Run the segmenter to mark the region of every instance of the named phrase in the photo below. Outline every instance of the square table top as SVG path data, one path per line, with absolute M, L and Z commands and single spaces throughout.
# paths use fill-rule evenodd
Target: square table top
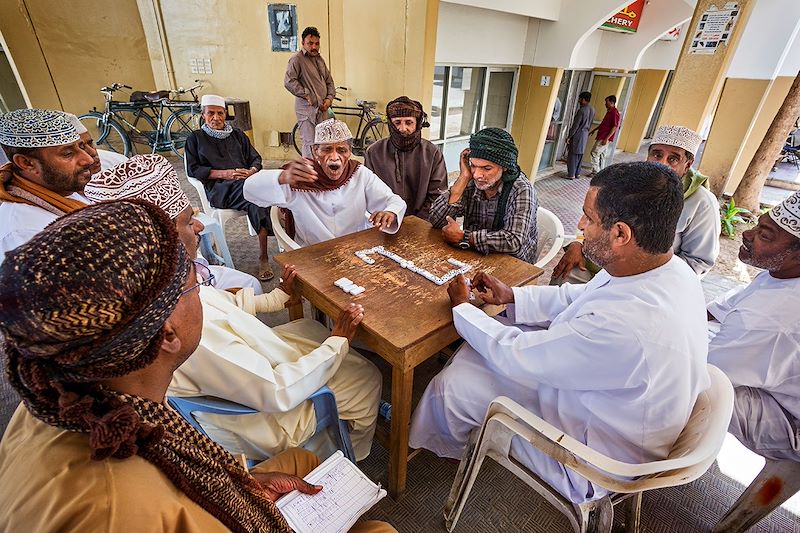
M 321 301 L 310 300 L 324 311 L 344 309 L 350 302 L 361 303 L 365 311 L 361 325 L 369 332 L 388 343 L 393 352 L 403 352 L 431 335 L 453 326 L 453 318 L 446 284 L 440 286 L 418 274 L 403 268 L 396 262 L 378 254 L 371 255 L 376 264 L 370 265 L 358 258 L 354 252 L 379 245 L 440 277 L 455 267 L 446 261 L 452 257 L 473 267 L 465 275 L 470 277 L 479 271 L 490 273 L 511 286 L 520 286 L 528 283 L 542 273 L 542 269 L 506 254 L 494 254 L 484 255 L 472 250 L 463 250 L 449 245 L 442 240 L 441 230 L 433 228 L 428 222 L 413 216 L 405 217 L 398 232 L 394 236 L 372 228 L 277 255 L 274 259 L 282 266 L 293 263 L 297 270 L 297 282 L 302 293 L 308 297 L 310 288 Z M 335 281 L 345 276 L 367 290 L 359 295 L 352 296 L 334 285 Z

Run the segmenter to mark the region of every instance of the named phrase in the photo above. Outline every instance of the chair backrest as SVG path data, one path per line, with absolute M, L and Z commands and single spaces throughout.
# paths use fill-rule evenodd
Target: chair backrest
M 534 266 L 542 268 L 554 258 L 563 245 L 564 239 L 564 229 L 563 225 L 556 215 L 545 208 L 539 207 L 537 211 L 538 259 Z
M 277 240 L 280 251 L 289 251 L 299 249 L 301 246 L 288 235 L 283 227 L 278 207 L 273 206 L 270 210 L 270 216 L 273 232 Z
M 188 182 L 195 188 L 199 196 L 202 209 L 202 211 L 210 216 L 213 216 L 214 209 L 210 205 L 205 188 L 201 181 L 190 175 L 188 163 L 184 155 L 184 167 Z

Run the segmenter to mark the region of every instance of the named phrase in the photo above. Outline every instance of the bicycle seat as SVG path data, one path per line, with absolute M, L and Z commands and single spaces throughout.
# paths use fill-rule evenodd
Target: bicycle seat
M 369 101 L 358 99 L 356 104 L 360 107 L 363 107 L 374 108 L 378 105 L 376 101 Z
M 130 102 L 139 102 L 143 101 L 156 102 L 170 97 L 170 91 L 166 90 L 161 91 L 148 92 L 140 91 L 135 91 L 131 93 L 130 98 Z

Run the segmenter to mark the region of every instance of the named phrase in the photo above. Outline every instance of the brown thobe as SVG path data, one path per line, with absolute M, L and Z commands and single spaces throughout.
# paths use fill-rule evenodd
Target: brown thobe
M 319 55 L 313 56 L 301 49 L 291 57 L 287 65 L 284 82 L 285 88 L 296 97 L 295 102 L 295 110 L 303 143 L 302 156 L 311 158 L 311 148 L 314 138 L 314 127 L 326 118 L 327 114 L 321 111 L 320 107 L 326 98 L 333 100 L 336 94 L 335 84 L 323 58 Z
M 403 152 L 397 150 L 387 137 L 369 146 L 365 156 L 365 166 L 370 169 L 399 196 L 407 203 L 406 215 L 413 215 L 427 221 L 431 204 L 447 186 L 447 171 L 441 151 L 428 140 L 422 139 L 419 145 L 411 151 Z

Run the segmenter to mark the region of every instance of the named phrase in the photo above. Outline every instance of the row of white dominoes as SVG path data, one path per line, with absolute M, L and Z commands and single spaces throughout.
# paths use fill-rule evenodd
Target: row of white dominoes
M 364 286 L 359 286 L 347 278 L 343 277 L 334 282 L 334 285 L 338 287 L 345 292 L 350 294 L 354 296 L 358 295 L 364 292 L 365 290 Z
M 448 258 L 448 263 L 459 268 L 448 271 L 443 277 L 439 277 L 424 269 L 416 266 L 414 262 L 397 255 L 381 246 L 377 246 L 372 248 L 356 251 L 355 255 L 367 264 L 374 264 L 375 260 L 370 257 L 371 254 L 377 253 L 398 263 L 401 267 L 409 270 L 422 276 L 438 285 L 443 285 L 458 275 L 466 272 L 471 269 L 471 266 L 453 258 Z

